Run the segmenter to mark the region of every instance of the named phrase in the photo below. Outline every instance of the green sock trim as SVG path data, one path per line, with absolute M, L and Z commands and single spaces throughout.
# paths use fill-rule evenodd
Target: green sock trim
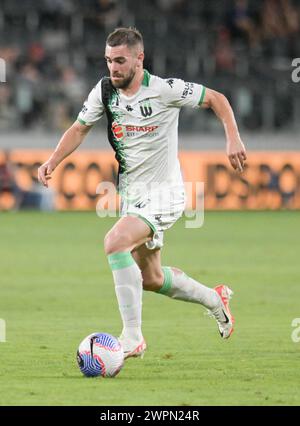
M 172 275 L 171 268 L 169 267 L 162 267 L 162 268 L 164 275 L 164 280 L 163 285 L 157 292 L 161 294 L 167 295 L 172 285 Z
M 125 268 L 130 266 L 134 264 L 134 260 L 130 252 L 118 252 L 120 253 L 115 253 L 108 255 L 108 261 L 110 266 L 112 270 L 116 270 Z

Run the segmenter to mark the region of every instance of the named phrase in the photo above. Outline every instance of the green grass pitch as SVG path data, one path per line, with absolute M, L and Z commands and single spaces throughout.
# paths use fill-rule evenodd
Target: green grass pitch
M 121 325 L 111 274 L 103 250 L 103 237 L 117 219 L 100 219 L 93 213 L 1 213 L 0 218 L 0 318 L 5 319 L 7 341 L 0 344 L 0 405 L 300 405 L 300 344 L 292 341 L 292 319 L 300 317 L 300 273 L 299 240 L 300 218 L 299 212 L 206 212 L 204 226 L 199 229 L 184 229 L 184 218 L 166 233 L 162 264 L 180 267 L 189 275 L 210 286 L 220 283 L 230 283 L 235 293 L 231 306 L 236 319 L 236 330 L 227 342 L 219 337 L 215 321 L 204 315 L 205 310 L 199 305 L 170 300 L 165 296 L 144 292 L 143 309 L 143 331 L 149 347 L 143 359 L 129 359 L 116 379 L 84 378 L 76 365 L 76 352 L 79 342 L 92 331 L 104 331 L 118 336 Z

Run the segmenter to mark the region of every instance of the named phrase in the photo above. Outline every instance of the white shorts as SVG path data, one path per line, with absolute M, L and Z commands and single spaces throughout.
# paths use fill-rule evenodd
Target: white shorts
M 164 231 L 171 227 L 182 215 L 185 208 L 185 193 L 182 187 L 171 189 L 169 188 L 162 191 L 157 191 L 145 194 L 146 195 L 138 200 L 130 201 L 121 199 L 121 216 L 133 215 L 141 218 L 152 229 L 153 233 L 152 239 L 145 244 L 148 249 L 162 248 L 163 244 L 163 237 Z

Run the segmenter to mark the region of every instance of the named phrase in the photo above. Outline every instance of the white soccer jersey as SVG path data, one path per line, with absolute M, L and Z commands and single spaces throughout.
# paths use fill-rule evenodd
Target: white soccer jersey
M 126 194 L 137 199 L 135 190 L 142 187 L 142 195 L 156 185 L 166 185 L 170 187 L 184 188 L 178 158 L 178 121 L 180 108 L 186 106 L 195 108 L 201 105 L 205 95 L 205 86 L 173 78 L 165 79 L 152 75 L 144 69 L 144 78 L 141 86 L 137 93 L 130 97 L 125 96 L 120 90 L 113 87 L 109 78 L 103 77 L 90 93 L 78 117 L 79 122 L 86 125 L 92 125 L 106 112 L 108 119 L 108 136 L 111 144 L 116 153 L 116 158 L 119 163 L 119 191 L 121 195 Z

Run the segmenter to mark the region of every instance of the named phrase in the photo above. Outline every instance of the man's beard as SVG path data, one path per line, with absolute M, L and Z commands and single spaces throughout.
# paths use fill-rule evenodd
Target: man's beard
M 135 72 L 132 70 L 129 75 L 129 76 L 125 78 L 121 78 L 123 79 L 119 81 L 115 81 L 111 80 L 114 87 L 117 88 L 122 89 L 126 89 L 130 84 L 135 76 Z M 114 76 L 117 77 L 119 76 Z

